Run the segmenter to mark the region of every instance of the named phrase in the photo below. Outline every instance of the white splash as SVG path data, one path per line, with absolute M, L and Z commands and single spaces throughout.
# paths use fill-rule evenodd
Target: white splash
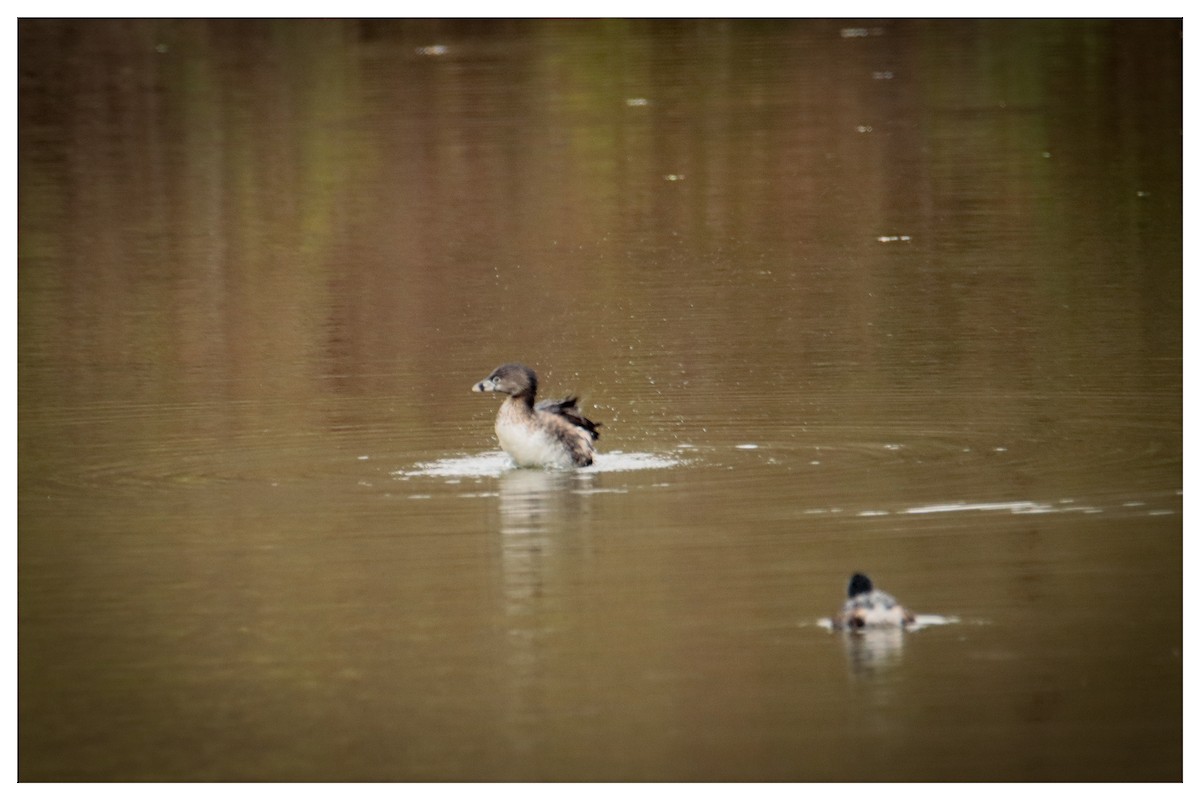
M 408 469 L 397 470 L 391 473 L 395 477 L 404 479 L 416 477 L 465 478 L 473 477 L 477 478 L 498 476 L 507 470 L 515 468 L 508 456 L 502 452 L 489 453 L 445 458 L 430 462 L 421 462 Z
M 959 623 L 961 621 L 959 617 L 933 614 L 915 614 L 914 622 L 903 627 L 902 630 L 912 632 L 929 627 Z M 829 631 L 844 630 L 837 627 L 831 618 L 821 618 L 816 621 L 817 626 Z M 844 629 L 849 632 L 860 633 L 871 633 L 877 631 L 889 630 L 887 628 Z M 901 630 L 892 626 L 891 630 Z
M 609 453 L 600 453 L 596 455 L 593 465 L 583 469 L 590 472 L 620 472 L 655 469 L 663 469 L 677 466 L 683 463 L 682 459 L 673 456 L 648 453 L 625 453 L 621 451 L 616 451 Z
M 519 469 L 502 450 L 480 454 L 451 457 L 415 464 L 412 468 L 396 470 L 391 473 L 396 478 L 430 477 L 451 479 L 497 477 L 510 471 Z M 670 468 L 683 463 L 682 459 L 673 456 L 648 453 L 627 453 L 617 451 L 609 453 L 599 453 L 591 466 L 578 468 L 578 474 L 608 473 Z M 552 472 L 573 472 L 573 470 L 548 470 Z

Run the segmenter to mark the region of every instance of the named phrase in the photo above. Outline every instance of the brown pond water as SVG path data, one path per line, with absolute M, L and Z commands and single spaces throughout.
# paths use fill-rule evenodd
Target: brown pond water
M 1182 51 L 1180 22 L 23 22 L 19 24 L 19 777 L 24 780 L 1179 780 L 1182 776 Z M 603 428 L 597 465 L 571 474 L 508 469 L 490 427 L 497 403 L 469 387 L 508 359 L 534 365 L 548 394 L 576 391 Z M 845 637 L 821 627 L 859 569 L 914 608 L 949 622 L 898 636 Z

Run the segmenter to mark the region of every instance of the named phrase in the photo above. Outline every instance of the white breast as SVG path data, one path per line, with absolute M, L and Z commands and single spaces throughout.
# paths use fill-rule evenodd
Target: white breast
M 573 466 L 570 454 L 557 437 L 536 426 L 529 424 L 529 419 L 513 414 L 502 413 L 497 416 L 495 430 L 501 447 L 519 466 L 530 467 L 568 467 Z

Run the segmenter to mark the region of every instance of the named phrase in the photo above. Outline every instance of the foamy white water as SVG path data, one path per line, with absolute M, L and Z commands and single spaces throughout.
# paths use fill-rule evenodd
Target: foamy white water
M 466 478 L 497 477 L 507 472 L 519 469 L 502 450 L 485 453 L 444 458 L 429 462 L 419 462 L 410 468 L 393 471 L 392 476 L 399 478 L 425 477 L 446 478 Z M 582 474 L 622 472 L 671 468 L 684 463 L 683 459 L 669 455 L 646 453 L 626 453 L 625 452 L 597 453 L 593 465 L 577 469 Z

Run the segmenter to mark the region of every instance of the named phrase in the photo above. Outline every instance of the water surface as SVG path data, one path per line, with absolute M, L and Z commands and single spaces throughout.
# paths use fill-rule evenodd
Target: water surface
M 1181 30 L 1179 22 L 182 22 L 22 21 L 19 26 L 19 773 L 22 780 L 1179 780 L 1182 776 L 1182 435 Z M 533 365 L 548 396 L 576 392 L 603 428 L 597 465 L 573 472 L 511 469 L 491 433 L 496 403 L 469 390 L 496 365 L 514 359 Z M 937 624 L 906 634 L 847 636 L 822 628 L 857 569 Z

